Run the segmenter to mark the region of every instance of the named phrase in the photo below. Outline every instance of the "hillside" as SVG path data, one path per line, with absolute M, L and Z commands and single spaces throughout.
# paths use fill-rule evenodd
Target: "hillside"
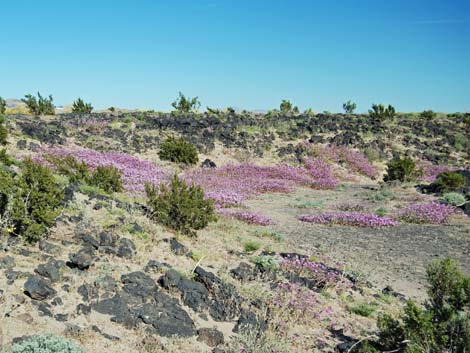
M 432 119 L 415 114 L 401 114 L 384 121 L 366 115 L 209 112 L 203 113 L 64 114 L 52 116 L 6 115 L 8 134 L 6 149 L 12 163 L 0 162 L 2 182 L 21 179 L 31 158 L 53 174 L 53 187 L 60 188 L 61 197 L 50 226 L 31 243 L 10 222 L 8 189 L 0 187 L 0 237 L 3 241 L 0 256 L 0 350 L 38 334 L 56 334 L 73 340 L 87 352 L 359 352 L 360 343 L 378 338 L 377 318 L 384 313 L 399 315 L 408 298 L 422 304 L 426 299 L 426 267 L 435 259 L 452 258 L 459 262 L 463 273 L 470 276 L 470 154 L 469 114 L 440 114 Z M 145 184 L 167 185 L 175 174 L 189 185 L 199 185 L 214 207 L 216 218 L 190 232 L 172 229 L 152 207 Z M 171 137 L 181 137 L 196 147 L 199 161 L 193 166 L 161 159 L 161 146 Z M 78 163 L 64 173 L 67 157 L 82 163 L 91 174 L 104 165 L 117 168 L 122 188 L 112 190 L 76 175 L 83 171 Z M 465 201 L 455 206 L 442 204 L 443 193 L 433 187 L 442 172 L 456 172 L 465 182 L 454 189 Z M 417 166 L 412 180 L 384 182 L 388 162 L 409 156 Z M 34 189 L 39 173 L 36 180 L 22 180 Z M 196 222 L 193 209 L 188 223 Z M 20 183 L 10 190 L 24 186 Z

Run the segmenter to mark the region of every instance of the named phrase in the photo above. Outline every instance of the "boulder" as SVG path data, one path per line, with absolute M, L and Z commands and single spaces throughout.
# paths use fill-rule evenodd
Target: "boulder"
M 56 291 L 51 287 L 48 281 L 41 277 L 36 275 L 31 275 L 28 279 L 24 285 L 24 293 L 31 298 L 40 301 L 48 299 L 53 297 L 56 295 Z

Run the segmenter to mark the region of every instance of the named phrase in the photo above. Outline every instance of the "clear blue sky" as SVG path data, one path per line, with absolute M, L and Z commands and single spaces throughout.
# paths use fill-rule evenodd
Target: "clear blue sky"
M 79 1 L 51 0 L 6 0 L 1 2 L 0 39 L 0 97 L 19 98 L 28 93 L 53 94 L 56 104 L 67 104 L 79 96 L 91 101 L 97 109 L 111 106 L 168 110 L 179 90 L 189 96 L 199 96 L 203 106 L 221 108 L 229 106 L 250 109 L 266 109 L 277 107 L 282 99 L 289 99 L 303 109 L 340 111 L 343 101 L 350 99 L 357 102 L 359 111 L 366 111 L 372 102 L 393 104 L 400 111 L 419 111 L 426 109 L 441 111 L 470 111 L 470 0 L 179 0 L 83 0 Z

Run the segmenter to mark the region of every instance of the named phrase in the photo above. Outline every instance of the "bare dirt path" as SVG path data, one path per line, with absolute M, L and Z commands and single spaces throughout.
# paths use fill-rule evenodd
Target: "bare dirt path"
M 425 295 L 425 267 L 432 259 L 449 257 L 458 260 L 464 272 L 470 274 L 470 220 L 442 225 L 423 225 L 407 224 L 379 229 L 342 226 L 327 226 L 303 223 L 297 220 L 297 216 L 319 212 L 319 210 L 298 208 L 298 205 L 307 202 L 322 202 L 324 207 L 335 203 L 349 201 L 362 187 L 355 185 L 339 191 L 317 191 L 301 189 L 292 194 L 276 194 L 264 195 L 257 199 L 249 202 L 250 208 L 271 217 L 276 223 L 272 228 L 285 234 L 289 243 L 301 252 L 316 254 L 321 253 L 347 265 L 360 273 L 376 287 L 381 288 L 390 285 L 395 290 L 413 298 L 422 299 Z

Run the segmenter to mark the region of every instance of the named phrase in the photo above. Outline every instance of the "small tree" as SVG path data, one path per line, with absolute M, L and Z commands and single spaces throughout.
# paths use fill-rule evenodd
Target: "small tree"
M 402 159 L 398 158 L 392 160 L 388 162 L 387 167 L 387 173 L 384 178 L 384 181 L 394 181 L 396 180 L 402 182 L 406 182 L 415 180 L 419 174 L 417 170 L 415 161 L 407 157 Z
M 293 106 L 291 102 L 288 100 L 282 100 L 281 104 L 280 105 L 280 111 L 283 113 L 298 113 L 299 111 L 298 107 L 297 106 Z
M 0 145 L 5 145 L 7 144 L 8 130 L 4 124 L 5 123 L 5 119 L 1 114 L 0 117 Z
M 357 106 L 356 107 L 356 103 L 355 103 L 350 100 L 346 101 L 348 102 L 343 103 L 343 108 L 345 112 L 345 113 L 349 114 L 353 114 L 353 113 Z
M 1 96 L 0 98 L 0 114 L 4 114 L 6 110 L 6 102 Z
M 387 118 L 392 118 L 396 115 L 395 109 L 393 106 L 389 105 L 385 108 L 386 107 L 382 104 L 373 104 L 371 110 L 369 110 L 369 115 L 374 118 L 381 120 L 385 120 Z
M 196 147 L 185 139 L 183 138 L 178 138 L 170 136 L 160 145 L 159 158 L 162 160 L 168 160 L 177 163 L 183 163 L 187 165 L 195 165 L 198 161 L 198 155 Z
M 190 98 L 191 97 L 186 98 L 180 91 L 178 97 L 172 104 L 176 111 L 180 112 L 187 113 L 191 111 L 197 110 L 200 106 L 201 105 L 198 99 L 198 97 Z
M 432 110 L 424 110 L 424 111 L 420 113 L 420 116 L 427 119 L 432 119 L 436 117 L 436 113 Z
M 86 103 L 80 98 L 77 99 L 77 100 L 73 102 L 72 108 L 72 112 L 77 113 L 86 113 L 88 114 L 92 112 L 93 108 L 91 104 L 92 103 Z
M 30 94 L 26 95 L 21 101 L 26 104 L 31 114 L 38 115 L 53 115 L 55 112 L 55 107 L 53 103 L 53 98 L 50 94 L 49 97 L 44 97 L 38 92 L 38 98 L 37 98 Z
M 162 224 L 175 230 L 191 236 L 196 236 L 196 231 L 205 228 L 209 222 L 216 220 L 214 209 L 214 200 L 205 198 L 204 192 L 200 186 L 192 185 L 189 186 L 175 174 L 167 187 L 163 182 L 159 187 L 146 183 L 145 188 L 148 200 L 147 203 L 151 211 L 150 218 Z

